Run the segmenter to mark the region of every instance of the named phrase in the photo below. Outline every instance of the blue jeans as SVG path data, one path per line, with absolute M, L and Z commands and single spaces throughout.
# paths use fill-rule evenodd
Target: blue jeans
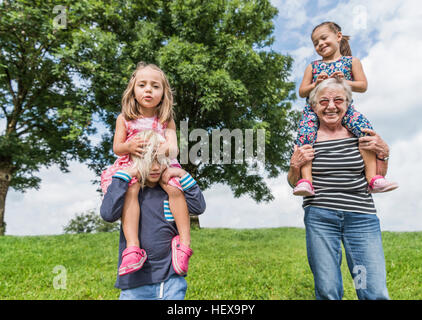
M 138 287 L 130 289 L 121 290 L 120 300 L 184 300 L 187 288 L 187 283 L 184 277 L 179 275 L 175 275 L 170 277 L 170 278 L 163 282 L 149 285 L 145 285 Z
M 358 298 L 371 300 L 382 299 L 389 299 L 386 283 L 386 275 L 385 262 L 382 244 L 379 218 L 374 214 L 366 214 L 325 209 L 309 206 L 305 208 L 304 220 L 306 229 L 306 240 L 308 261 L 314 277 L 316 299 L 331 299 L 340 300 L 343 296 L 343 285 L 341 271 L 342 252 L 341 243 L 344 245 L 348 267 L 353 279 Z

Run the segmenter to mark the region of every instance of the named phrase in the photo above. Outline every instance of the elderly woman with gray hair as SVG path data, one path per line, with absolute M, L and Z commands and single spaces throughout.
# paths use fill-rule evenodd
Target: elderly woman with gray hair
M 355 283 L 358 299 L 389 299 L 386 283 L 385 261 L 382 244 L 380 225 L 372 197 L 368 192 L 368 185 L 364 172 L 364 164 L 358 148 L 373 151 L 377 154 L 377 174 L 385 175 L 387 171 L 389 149 L 383 140 L 372 130 L 367 130 L 368 136 L 359 139 L 351 134 L 342 124 L 342 119 L 352 98 L 350 87 L 342 80 L 332 78 L 322 82 L 311 93 L 309 98 L 311 105 L 319 120 L 320 125 L 317 134 L 317 140 L 314 146 L 306 145 L 299 148 L 296 146 L 292 156 L 288 176 L 289 185 L 294 186 L 300 179 L 300 168 L 312 160 L 312 175 L 316 195 L 305 197 L 303 203 L 308 261 L 314 277 L 316 299 L 343 299 L 343 286 L 340 266 L 342 258 L 341 242 L 344 245 L 348 266 Z

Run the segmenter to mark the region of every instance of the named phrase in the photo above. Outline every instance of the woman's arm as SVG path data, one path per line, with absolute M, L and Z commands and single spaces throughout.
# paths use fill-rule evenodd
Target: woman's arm
M 360 138 L 359 139 L 359 144 L 362 149 L 371 151 L 376 153 L 377 161 L 377 174 L 379 175 L 386 176 L 388 168 L 388 162 L 389 152 L 389 147 L 381 138 L 375 131 L 368 129 L 362 129 L 362 131 L 367 133 L 370 135 Z

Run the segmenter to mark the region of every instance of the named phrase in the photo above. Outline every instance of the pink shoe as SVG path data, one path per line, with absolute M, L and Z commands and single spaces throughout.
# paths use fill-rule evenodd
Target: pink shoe
M 135 246 L 130 246 L 125 249 L 122 254 L 122 261 L 119 270 L 119 276 L 122 276 L 136 271 L 142 268 L 147 258 L 147 255 L 144 249 L 140 249 L 139 247 Z
M 173 267 L 176 273 L 183 276 L 187 274 L 188 270 L 188 266 L 189 260 L 193 253 L 192 249 L 180 243 L 180 239 L 179 234 L 172 239 L 172 261 Z
M 296 186 L 293 190 L 293 194 L 297 196 L 311 196 L 315 195 L 314 188 L 309 180 L 305 179 L 302 179 L 297 182 Z
M 368 187 L 369 191 L 369 193 L 381 193 L 390 191 L 394 190 L 398 188 L 398 184 L 394 182 L 390 182 L 386 180 L 383 176 L 378 175 L 374 177 L 373 177 L 370 182 Z

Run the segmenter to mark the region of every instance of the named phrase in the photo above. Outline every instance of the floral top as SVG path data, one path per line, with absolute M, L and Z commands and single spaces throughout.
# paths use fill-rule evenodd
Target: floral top
M 321 60 L 316 60 L 311 63 L 312 67 L 312 74 L 313 76 L 312 81 L 315 82 L 318 76 L 322 71 L 326 72 L 329 76 L 335 72 L 340 71 L 344 73 L 345 80 L 353 80 L 352 69 L 352 62 L 353 56 L 341 56 L 338 60 L 331 62 L 325 62 Z

